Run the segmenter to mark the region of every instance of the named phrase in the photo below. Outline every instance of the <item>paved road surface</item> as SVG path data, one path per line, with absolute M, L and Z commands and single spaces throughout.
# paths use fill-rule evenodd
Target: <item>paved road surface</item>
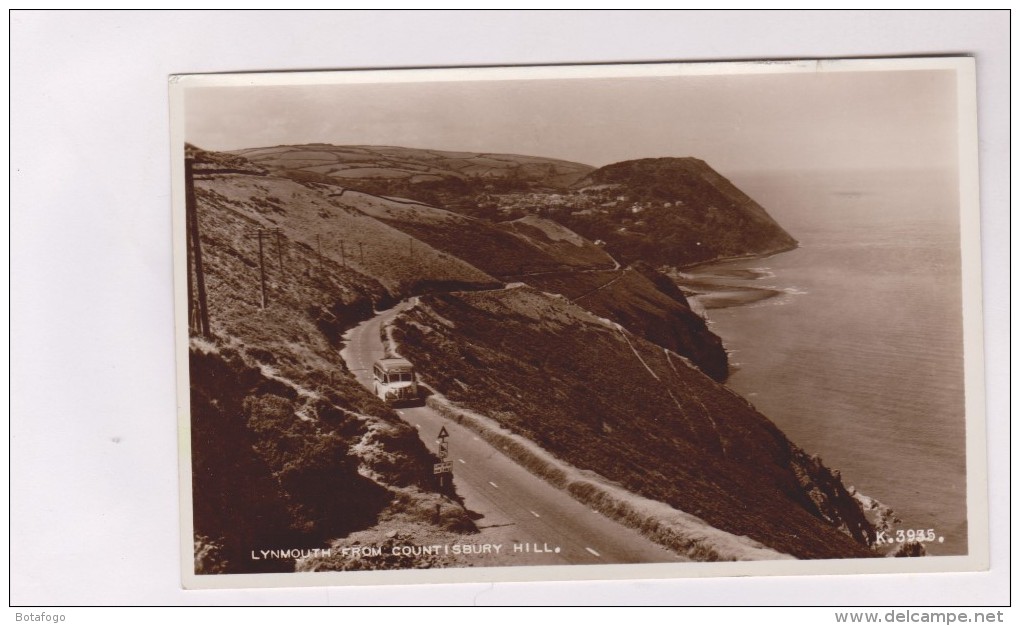
M 437 451 L 437 434 L 444 425 L 449 433 L 449 457 L 458 494 L 463 497 L 465 506 L 482 517 L 476 521 L 482 536 L 472 539 L 474 543 L 502 544 L 506 556 L 500 565 L 535 565 L 675 562 L 686 559 L 650 541 L 635 531 L 605 517 L 582 504 L 527 471 L 468 429 L 448 420 L 428 407 L 398 408 L 401 418 L 418 429 L 421 439 L 430 450 Z M 381 313 L 349 332 L 346 348 L 340 353 L 361 384 L 372 389 L 371 364 L 384 354 L 379 327 L 409 305 L 403 304 Z M 513 544 L 529 547 L 531 551 L 512 552 Z

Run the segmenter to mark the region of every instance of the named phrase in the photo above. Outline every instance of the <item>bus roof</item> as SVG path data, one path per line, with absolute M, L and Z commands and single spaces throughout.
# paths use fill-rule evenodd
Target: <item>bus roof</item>
M 386 372 L 399 371 L 407 372 L 412 371 L 413 367 L 411 363 L 405 359 L 399 358 L 383 358 L 376 362 L 379 367 Z

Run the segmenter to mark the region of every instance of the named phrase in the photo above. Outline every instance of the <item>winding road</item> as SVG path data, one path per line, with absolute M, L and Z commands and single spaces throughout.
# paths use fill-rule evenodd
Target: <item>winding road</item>
M 462 497 L 465 507 L 479 516 L 475 521 L 482 534 L 471 540 L 476 544 L 501 544 L 497 565 L 540 565 L 680 562 L 687 559 L 651 541 L 633 530 L 605 517 L 527 471 L 472 431 L 445 418 L 430 408 L 424 406 L 398 409 L 400 416 L 419 431 L 420 438 L 431 451 L 437 451 L 437 435 L 444 426 L 448 433 L 449 457 L 458 494 Z M 396 307 L 380 313 L 348 332 L 341 356 L 361 384 L 372 390 L 371 368 L 374 361 L 383 356 L 384 348 L 380 334 L 382 326 L 413 303 L 406 301 Z

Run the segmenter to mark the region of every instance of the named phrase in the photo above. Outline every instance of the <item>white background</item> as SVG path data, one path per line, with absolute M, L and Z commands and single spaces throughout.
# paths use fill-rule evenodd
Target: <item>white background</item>
M 11 603 L 16 605 L 197 604 L 455 604 L 590 603 L 904 605 L 1001 605 L 1009 603 L 1009 408 L 1009 301 L 1009 14 L 1004 12 L 525 13 L 349 12 L 307 13 L 118 13 L 16 12 L 11 15 L 11 240 Z M 404 586 L 184 592 L 180 587 L 167 78 L 172 73 L 555 63 L 884 56 L 917 54 L 967 54 L 976 56 L 978 71 L 990 486 L 992 571 L 983 573 Z

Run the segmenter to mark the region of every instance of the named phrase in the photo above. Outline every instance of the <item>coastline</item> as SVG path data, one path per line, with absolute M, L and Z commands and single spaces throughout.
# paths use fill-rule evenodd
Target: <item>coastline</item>
M 804 243 L 789 254 L 709 264 L 675 270 L 671 275 L 716 334 L 722 337 L 732 363 L 727 384 L 750 400 L 796 442 L 826 459 L 863 495 L 859 500 L 879 532 L 897 540 L 896 530 L 934 529 L 935 539 L 923 541 L 926 554 L 940 556 L 967 554 L 968 542 L 961 430 L 958 361 L 960 340 L 951 320 L 956 306 L 951 231 L 938 225 L 905 232 L 899 216 L 877 201 L 873 211 L 842 215 L 847 223 L 804 228 Z M 915 486 L 921 480 L 937 480 L 942 487 L 937 494 L 921 495 Z M 875 546 L 880 555 L 898 552 L 899 542 Z M 909 389 L 901 389 L 897 381 L 909 380 Z M 869 295 L 851 299 L 850 293 Z
M 663 270 L 685 294 L 692 308 L 711 326 L 712 322 L 708 315 L 708 311 L 755 304 L 790 292 L 777 287 L 752 285 L 752 282 L 772 277 L 773 273 L 767 268 L 732 267 L 728 265 L 743 261 L 755 260 L 762 261 L 801 248 L 797 245 L 788 249 L 762 254 L 750 254 L 716 260 L 678 268 L 667 268 Z M 891 533 L 901 520 L 891 507 L 847 484 L 846 489 L 859 506 L 878 537 Z M 871 547 L 877 557 L 905 556 L 896 552 L 906 549 L 902 544 L 888 545 L 883 540 L 876 540 Z M 921 557 L 926 555 L 923 545 L 919 544 Z M 727 354 L 731 354 L 731 347 L 726 346 Z
M 704 318 L 708 310 L 748 305 L 784 294 L 783 290 L 765 286 L 751 286 L 748 281 L 769 277 L 769 273 L 762 273 L 742 268 L 726 268 L 727 263 L 751 260 L 764 260 L 801 248 L 798 241 L 791 246 L 762 252 L 722 257 L 679 267 L 670 267 L 660 268 L 681 290 L 687 298 L 693 310 Z
M 798 249 L 801 245 L 797 240 L 792 245 L 759 252 L 752 252 L 744 254 L 721 257 L 670 268 L 675 271 L 685 272 L 706 266 L 734 261 L 754 259 L 767 259 L 777 255 Z
M 708 310 L 721 309 L 752 304 L 782 295 L 787 292 L 770 286 L 758 286 L 750 283 L 772 276 L 766 271 L 758 271 L 742 268 L 729 269 L 724 266 L 708 270 L 708 265 L 700 267 L 705 271 L 689 272 L 671 268 L 667 274 L 686 296 L 693 310 L 704 316 Z M 757 257 L 743 257 L 720 262 L 749 260 Z

